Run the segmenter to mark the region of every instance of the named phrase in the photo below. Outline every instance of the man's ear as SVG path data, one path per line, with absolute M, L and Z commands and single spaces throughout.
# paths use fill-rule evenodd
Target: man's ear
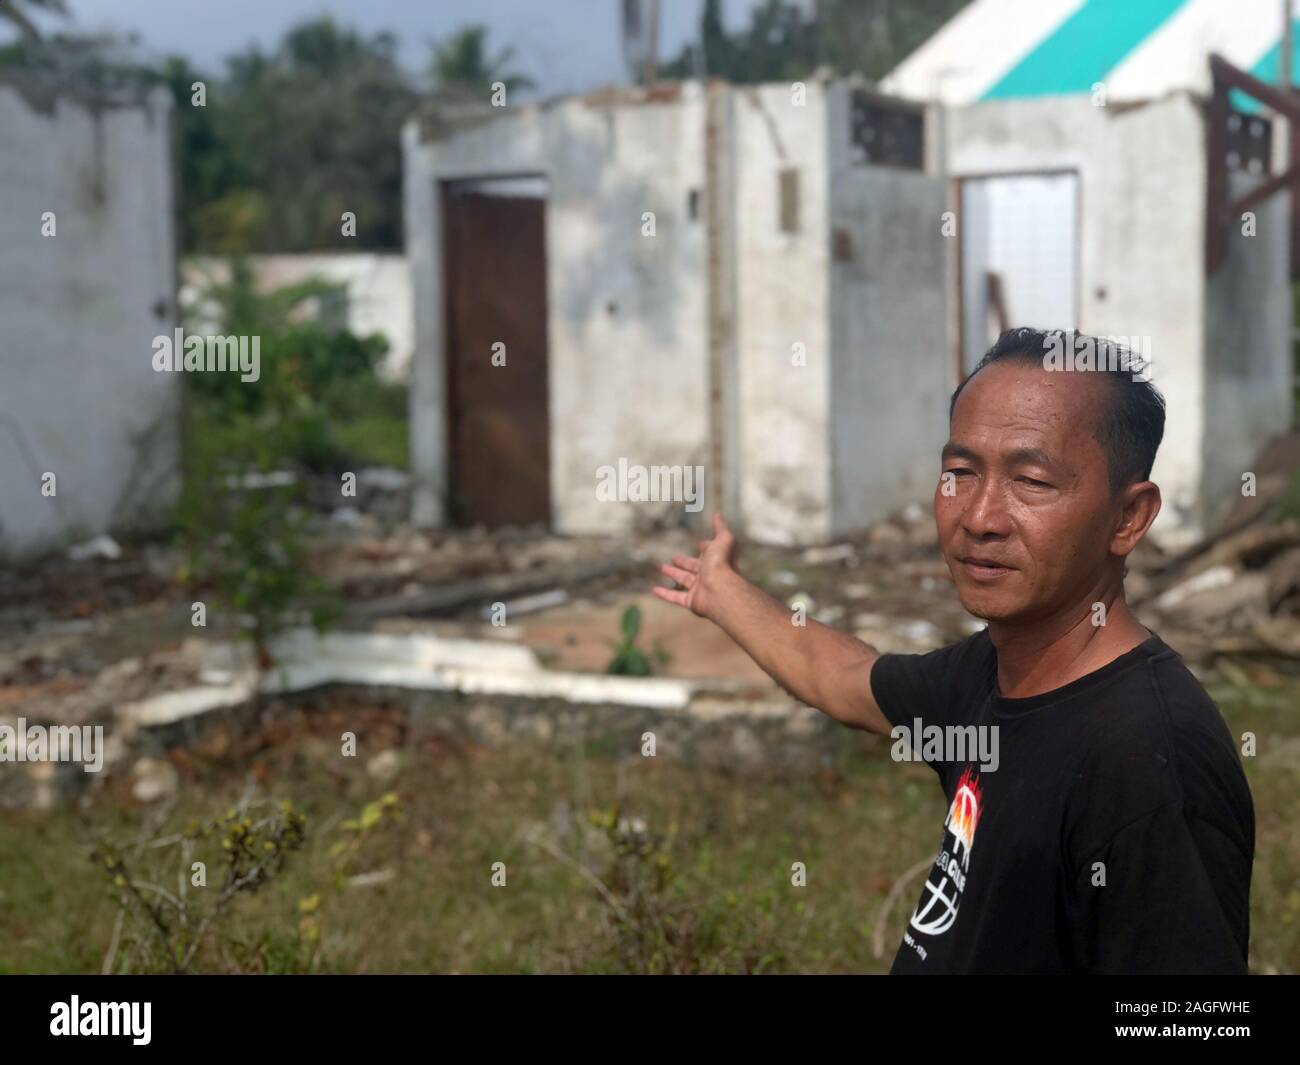
M 1146 534 L 1161 509 L 1162 501 L 1160 489 L 1154 482 L 1148 480 L 1127 485 L 1120 490 L 1120 505 L 1119 518 L 1110 545 L 1111 552 L 1122 557 L 1129 555 Z

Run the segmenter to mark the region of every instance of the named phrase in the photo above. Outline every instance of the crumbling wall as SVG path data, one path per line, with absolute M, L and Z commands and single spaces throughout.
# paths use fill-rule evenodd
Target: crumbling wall
M 175 266 L 169 94 L 159 89 L 131 104 L 102 104 L 69 96 L 43 96 L 0 81 L 0 319 L 0 524 L 0 550 L 15 554 L 39 551 L 104 530 L 148 526 L 164 516 L 176 496 L 181 385 L 177 376 L 152 370 L 153 338 L 175 328 Z

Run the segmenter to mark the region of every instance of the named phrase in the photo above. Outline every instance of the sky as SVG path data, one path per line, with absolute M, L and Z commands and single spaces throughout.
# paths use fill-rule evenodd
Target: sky
M 514 68 L 536 81 L 538 94 L 545 96 L 584 91 L 603 85 L 629 81 L 620 40 L 620 0 L 68 0 L 74 21 L 41 18 L 41 26 L 88 32 L 135 32 L 149 52 L 184 55 L 202 70 L 220 74 L 224 57 L 253 41 L 270 50 L 290 25 L 326 13 L 369 34 L 391 29 L 399 38 L 403 65 L 420 72 L 428 59 L 430 39 L 444 38 L 465 24 L 482 23 L 489 28 L 488 40 L 491 54 L 508 44 L 515 47 Z M 674 57 L 697 33 L 703 0 L 662 0 L 659 57 Z M 730 29 L 745 26 L 758 0 L 723 0 L 724 19 Z

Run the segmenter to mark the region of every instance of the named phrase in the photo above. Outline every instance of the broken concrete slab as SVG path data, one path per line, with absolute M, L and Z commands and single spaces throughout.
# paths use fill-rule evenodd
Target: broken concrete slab
M 332 684 L 558 699 L 572 702 L 623 705 L 659 709 L 686 709 L 699 683 L 685 680 L 555 672 L 544 669 L 531 649 L 515 644 L 414 635 L 332 633 L 322 636 L 311 630 L 298 630 L 275 642 L 272 649 L 275 665 L 259 677 L 251 665 L 251 650 L 224 645 L 212 648 L 209 662 L 201 675 L 217 682 L 170 692 L 119 706 L 116 718 L 126 731 L 165 726 L 242 706 L 258 694 L 288 695 Z
M 139 728 L 151 728 L 170 724 L 243 705 L 251 699 L 254 693 L 254 685 L 249 681 L 236 683 L 195 687 L 164 693 L 119 706 L 116 715 L 118 720 L 129 732 Z

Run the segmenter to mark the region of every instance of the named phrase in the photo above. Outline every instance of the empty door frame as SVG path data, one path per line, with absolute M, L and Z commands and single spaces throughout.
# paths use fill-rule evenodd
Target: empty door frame
M 1076 236 L 1074 254 L 1075 289 L 1073 295 L 1075 328 L 1081 330 L 1081 294 L 1084 281 L 1082 256 L 1085 230 L 1083 208 L 1083 175 L 1079 169 L 1072 167 L 1052 167 L 1046 168 L 982 172 L 963 174 L 953 179 L 951 203 L 955 205 L 958 221 L 954 263 L 955 325 L 953 332 L 955 346 L 951 353 L 954 384 L 959 384 L 965 378 L 966 316 L 964 276 L 967 220 L 962 215 L 966 182 L 1005 178 L 1063 176 L 1068 175 L 1076 177 L 1074 210 L 1076 222 Z

